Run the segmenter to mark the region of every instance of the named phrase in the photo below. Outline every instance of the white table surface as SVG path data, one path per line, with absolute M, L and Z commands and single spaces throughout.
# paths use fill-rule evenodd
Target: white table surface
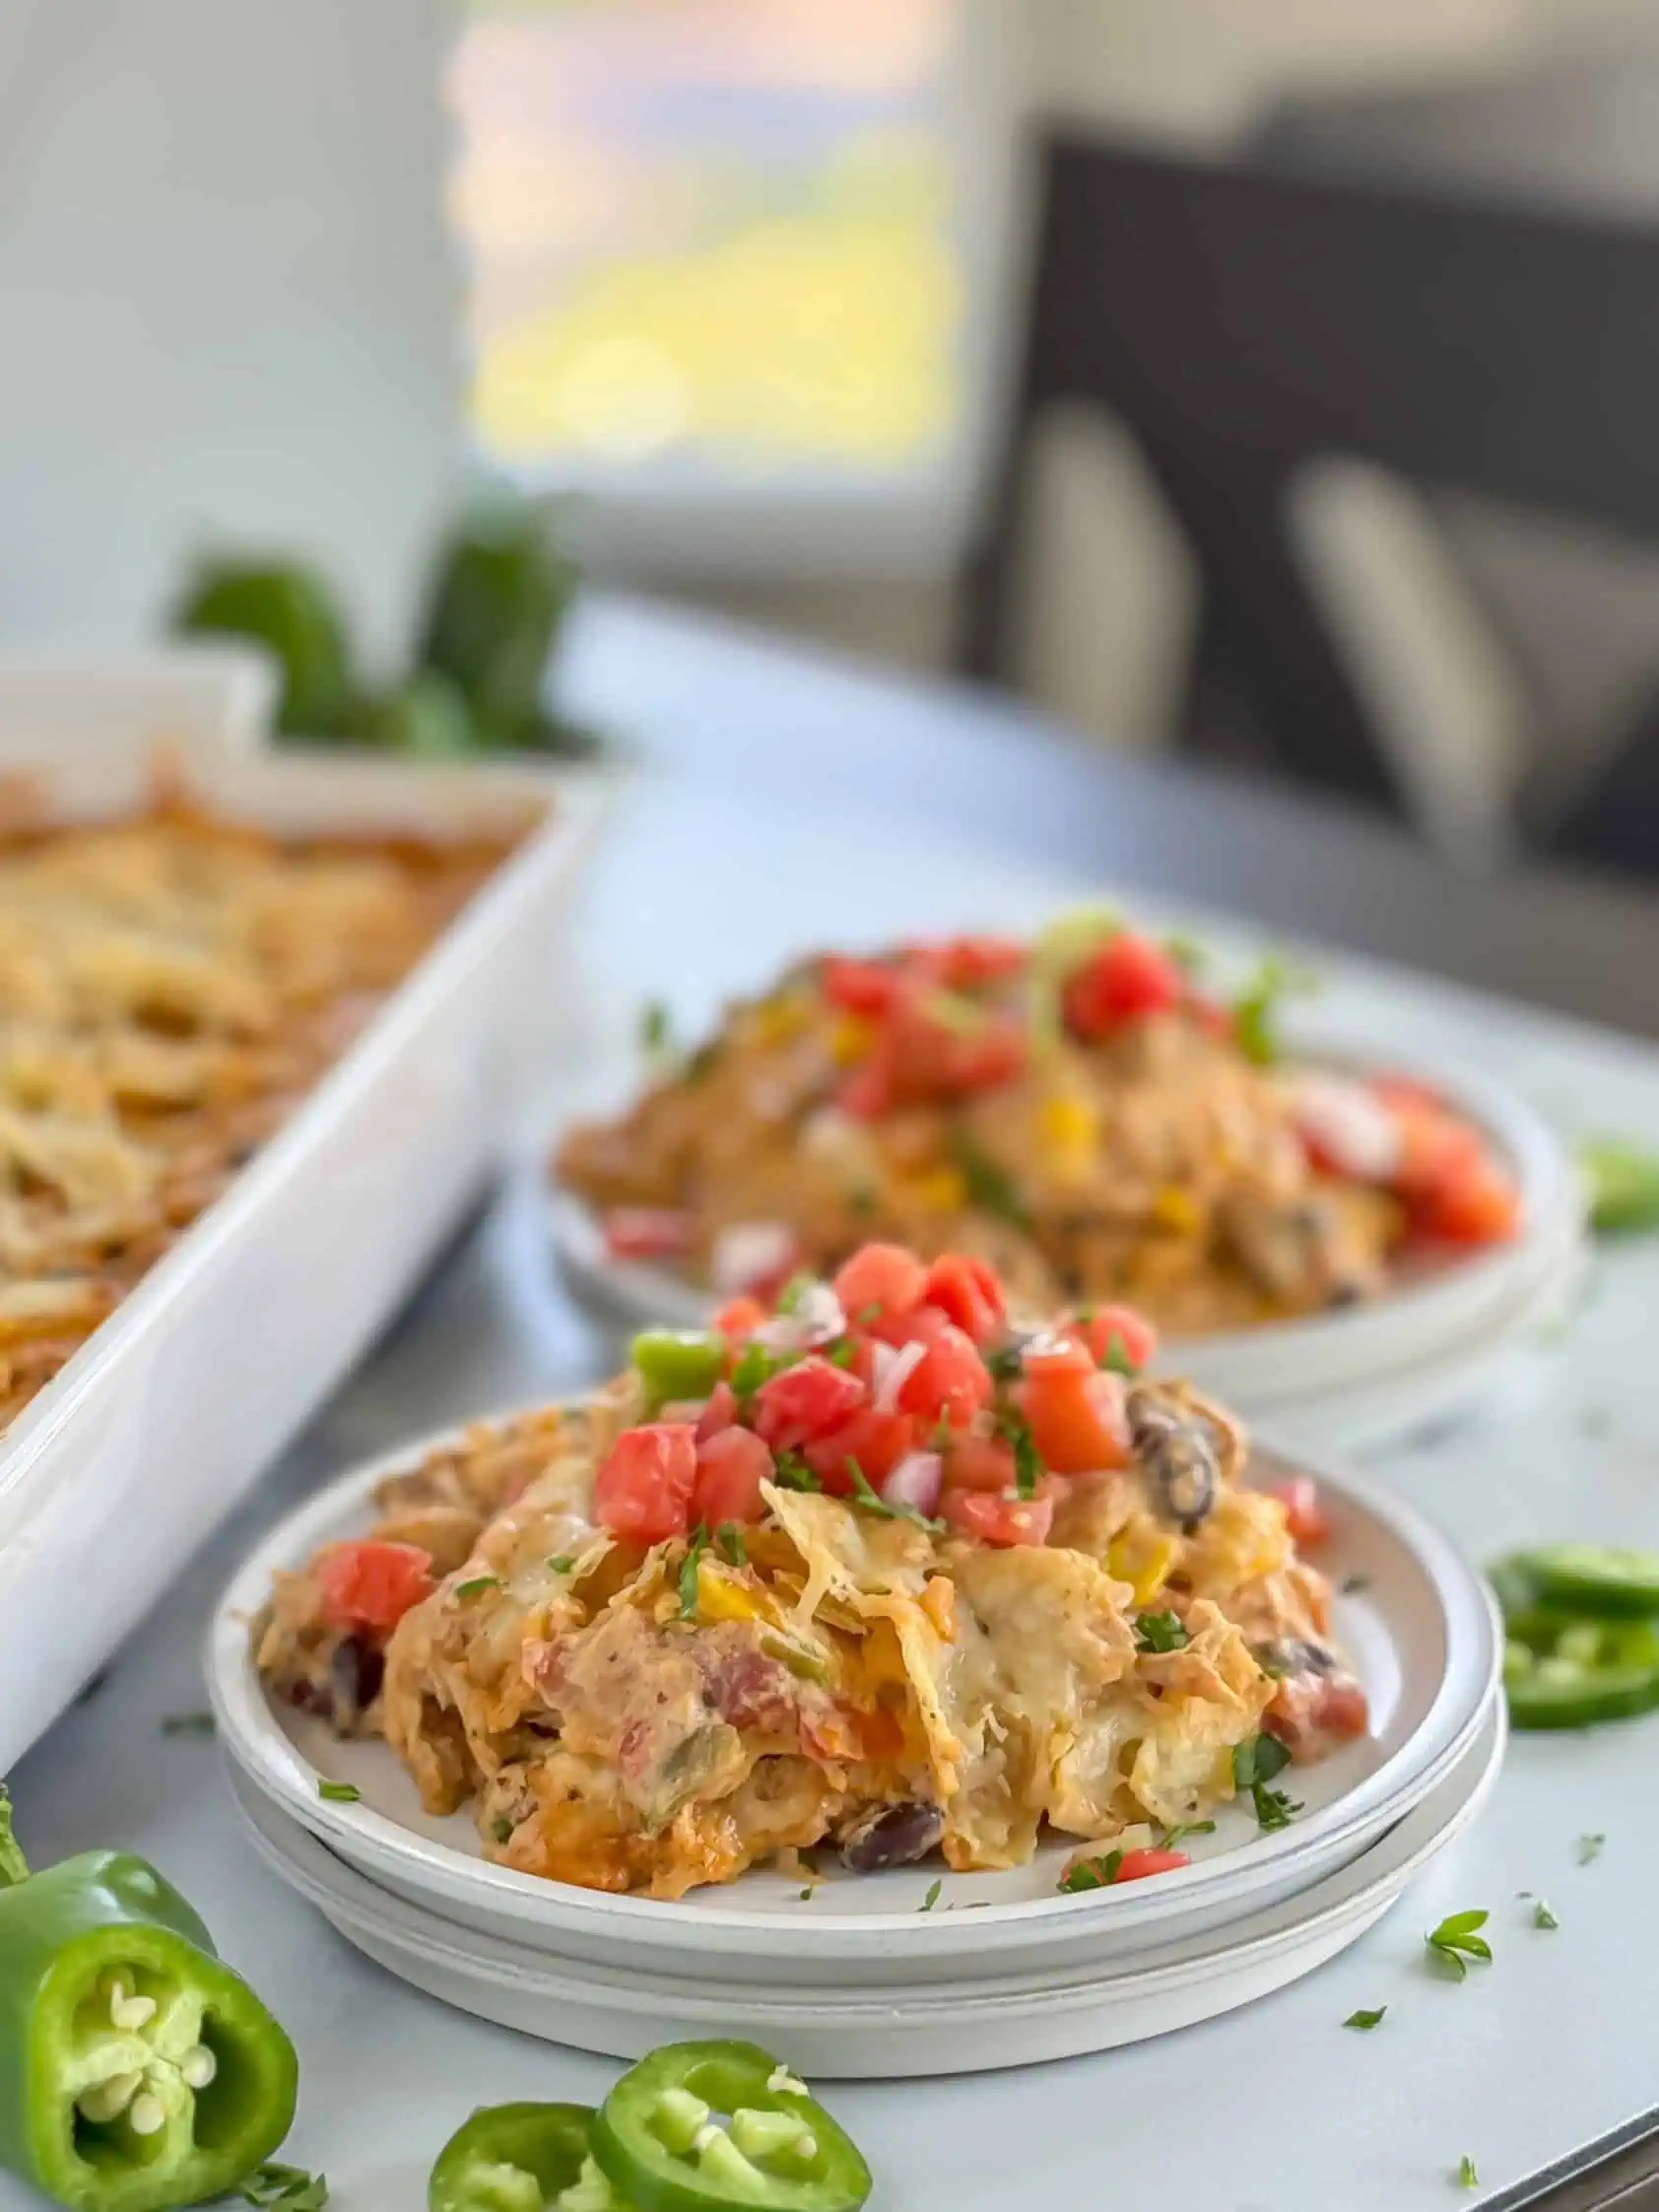
M 1659 2109 L 1659 1720 L 1577 1738 L 1517 1743 L 1484 1821 L 1359 1947 L 1292 1990 L 1206 2026 L 1092 2059 L 963 2079 L 835 2087 L 829 2096 L 876 2170 L 876 2212 L 994 2212 L 1037 2204 L 1095 2212 L 1411 2212 L 1415 2206 L 1519 2204 L 1540 2177 Z M 24 1840 L 39 1861 L 100 1842 L 149 1854 L 186 1892 L 297 2039 L 303 2091 L 289 2157 L 327 2173 L 341 2212 L 412 2212 L 437 2147 L 474 2104 L 523 2098 L 599 2099 L 617 2067 L 450 2013 L 363 1960 L 261 1867 L 238 1829 L 213 1743 L 162 1734 L 162 1716 L 202 1707 L 198 1650 L 212 1594 L 255 1532 L 329 1472 L 437 1423 L 581 1382 L 597 1373 L 600 1340 L 548 1268 L 532 1176 L 522 1173 L 433 1279 L 394 1334 L 112 1664 L 103 1684 L 59 1723 L 11 1777 Z M 735 802 L 685 776 L 639 789 L 590 879 L 579 915 L 577 970 L 550 958 L 550 982 L 572 1006 L 559 1105 L 616 1084 L 632 1019 L 646 995 L 666 994 L 690 1020 L 795 949 L 854 933 L 1025 923 L 1098 882 L 1016 870 L 995 848 L 953 843 L 822 803 L 805 822 L 768 808 L 763 782 Z M 1377 1461 L 1377 1468 L 1484 1559 L 1517 1542 L 1572 1535 L 1659 1546 L 1659 1357 L 1650 1317 L 1659 1303 L 1659 1240 L 1609 1250 L 1569 1330 L 1522 1355 L 1502 1393 L 1480 1418 Z M 1404 1047 L 1452 1050 L 1512 1081 L 1568 1128 L 1659 1132 L 1659 1057 L 1650 1049 L 1501 1003 L 1346 964 L 1329 966 L 1334 1006 Z M 1495 1964 L 1453 1986 L 1426 1971 L 1422 1934 L 1449 1910 L 1487 1907 Z M 1387 2004 L 1387 2021 L 1369 2036 L 1342 2029 L 1349 2011 Z M 1523 1889 L 1549 1898 L 1559 1931 L 1537 1932 Z M 1452 2177 L 1465 2152 L 1479 2163 L 1481 2189 L 1462 2194 Z M 0 2212 L 22 2212 L 28 2192 L 0 2180 Z M 1578 1864 L 1579 1837 L 1607 1835 L 1596 1863 Z

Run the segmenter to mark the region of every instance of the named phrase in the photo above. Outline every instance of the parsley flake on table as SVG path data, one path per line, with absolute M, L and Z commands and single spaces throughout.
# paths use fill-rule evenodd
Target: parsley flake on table
M 639 1041 L 641 1049 L 648 1055 L 661 1056 L 670 1047 L 672 1030 L 670 1012 L 665 1003 L 659 1000 L 647 1001 L 641 1010 L 639 1025 Z
M 1180 1650 L 1191 1642 L 1185 1626 L 1172 1610 L 1166 1609 L 1157 1613 L 1145 1612 L 1138 1615 L 1136 1623 L 1138 1647 L 1140 1651 L 1162 1654 Z
M 1590 1864 L 1600 1856 L 1607 1840 L 1605 1833 L 1581 1835 L 1578 1841 L 1578 1862 L 1581 1866 Z
M 324 1801 L 340 1803 L 355 1803 L 361 1800 L 362 1793 L 358 1786 L 348 1781 L 318 1779 L 318 1797 Z
M 1536 1902 L 1531 1923 L 1539 1930 L 1557 1930 L 1560 1924 L 1546 1901 L 1541 1899 Z
M 249 2204 L 268 2212 L 280 2207 L 280 2212 L 322 2212 L 329 2198 L 326 2177 L 320 2174 L 312 2175 L 299 2168 L 272 2161 L 261 2164 L 240 2182 L 237 2193 Z
M 1492 1954 L 1489 1943 L 1478 1931 L 1487 1923 L 1490 1916 L 1486 1910 L 1472 1910 L 1449 1915 L 1433 1930 L 1426 1935 L 1425 1941 L 1429 1961 L 1461 1981 L 1466 1977 L 1470 1957 L 1491 1964 Z
M 1465 2189 L 1473 2189 L 1479 2185 L 1479 2176 L 1475 2161 L 1468 2154 L 1464 2154 L 1460 2161 L 1456 2177 L 1457 2184 Z
M 937 1904 L 941 1895 L 943 1886 L 941 1878 L 935 1878 L 918 1910 L 924 1912 L 931 1911 Z
M 1385 2005 L 1374 2009 L 1359 2009 L 1349 2015 L 1342 2024 L 1345 2028 L 1369 2032 L 1381 2024 L 1388 2009 Z

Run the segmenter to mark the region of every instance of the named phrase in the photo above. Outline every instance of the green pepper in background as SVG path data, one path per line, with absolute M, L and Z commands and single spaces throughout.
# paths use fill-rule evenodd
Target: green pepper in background
M 653 2051 L 616 2084 L 592 2124 L 593 2153 L 607 2177 L 642 2212 L 858 2212 L 873 2186 L 868 2167 L 855 2145 L 805 2086 L 763 2049 L 746 2042 L 716 2041 L 668 2044 Z
M 1586 1142 L 1579 1150 L 1579 1162 L 1589 1184 L 1590 1223 L 1597 1234 L 1610 1235 L 1639 1232 L 1659 1227 L 1659 1156 L 1633 1143 L 1613 1137 Z
M 112 1850 L 90 1851 L 31 1874 L 12 1837 L 9 1802 L 0 1787 L 0 2163 L 76 2212 L 158 2212 L 216 2196 L 234 2186 L 281 2144 L 293 2122 L 298 2081 L 297 2056 L 286 2033 L 247 1986 L 218 1959 L 208 1930 L 186 1901 L 141 1858 Z
M 395 751 L 416 759 L 438 760 L 463 758 L 477 751 L 481 741 L 466 700 L 452 680 L 435 670 L 416 673 L 402 687 L 387 694 L 361 699 L 348 715 L 343 734 L 353 743 Z
M 706 1398 L 720 1379 L 727 1349 L 724 1339 L 715 1333 L 648 1330 L 633 1337 L 630 1358 L 644 1384 L 648 1417 L 670 1401 Z
M 1649 1621 L 1582 1619 L 1542 1608 L 1515 1616 L 1506 1623 L 1504 1686 L 1512 1725 L 1522 1730 L 1576 1729 L 1659 1709 L 1659 1630 Z
M 433 2167 L 429 2183 L 429 2212 L 634 2212 L 596 2166 L 590 2151 L 591 2109 L 567 2104 L 519 2103 L 476 2110 L 445 2145 Z
M 202 561 L 170 619 L 170 629 L 181 636 L 228 635 L 265 645 L 281 666 L 283 686 L 277 720 L 281 731 L 322 739 L 339 733 L 352 709 L 354 693 L 347 626 L 334 592 L 319 573 L 300 563 L 215 557 Z
M 486 745 L 532 748 L 558 742 L 560 732 L 542 713 L 541 696 L 560 633 L 577 587 L 578 570 L 551 544 L 546 516 L 530 507 L 503 506 L 464 521 L 440 549 L 417 656 L 421 668 L 444 675 L 462 695 Z

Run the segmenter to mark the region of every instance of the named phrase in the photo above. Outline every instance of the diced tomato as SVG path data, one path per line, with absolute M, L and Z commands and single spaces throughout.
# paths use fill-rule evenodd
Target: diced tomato
M 764 1442 L 748 1429 L 733 1426 L 723 1429 L 698 1445 L 690 1519 L 712 1530 L 725 1521 L 756 1522 L 763 1513 L 761 1483 L 773 1477 L 776 1462 Z
M 1112 1878 L 1115 1885 L 1176 1870 L 1192 1863 L 1188 1853 L 1170 1849 L 1148 1848 L 1125 1852 Z
M 946 1254 L 934 1262 L 926 1272 L 924 1296 L 926 1303 L 944 1312 L 977 1346 L 986 1347 L 1004 1332 L 1007 1316 L 1004 1290 L 996 1270 L 983 1260 L 958 1254 Z
M 1487 1164 L 1484 1141 L 1478 1131 L 1438 1108 L 1393 1108 L 1401 1143 L 1401 1155 L 1394 1175 L 1394 1185 L 1409 1203 L 1432 1201 L 1446 1187 L 1481 1173 Z
M 655 1423 L 630 1428 L 619 1437 L 597 1472 L 594 1488 L 595 1519 L 614 1535 L 654 1543 L 685 1533 L 691 1524 L 690 1508 L 697 1468 L 697 1431 L 691 1424 Z
M 673 1209 L 620 1207 L 607 1211 L 602 1224 L 607 1250 L 613 1258 L 624 1260 L 685 1257 L 691 1250 L 695 1237 L 695 1224 L 690 1214 Z
M 696 1435 L 699 1448 L 708 1439 L 735 1425 L 738 1413 L 736 1396 L 729 1382 L 721 1378 L 710 1394 L 696 1422 Z
M 1128 1465 L 1131 1458 L 1131 1443 L 1122 1379 L 1114 1374 L 1098 1371 L 1085 1376 L 1069 1374 L 1031 1376 L 1016 1386 L 1014 1397 L 1029 1423 L 1036 1449 L 1046 1466 L 1058 1474 L 1071 1475 Z
M 908 1314 L 921 1305 L 928 1278 L 928 1269 L 912 1252 L 896 1244 L 871 1240 L 852 1253 L 833 1276 L 833 1290 L 848 1320 L 863 1326 Z
M 836 1103 L 842 1111 L 856 1119 L 876 1120 L 890 1112 L 896 1102 L 893 1047 L 890 1038 L 883 1032 L 878 1034 L 870 1049 L 860 1063 L 849 1070 L 836 1091 Z
M 748 1295 L 740 1295 L 723 1306 L 715 1316 L 713 1325 L 716 1331 L 731 1341 L 746 1341 L 768 1316 L 768 1309 L 757 1299 Z
M 1168 954 L 1152 941 L 1124 930 L 1106 942 L 1068 979 L 1061 997 L 1067 1025 L 1079 1036 L 1089 1039 L 1108 1035 L 1125 1023 L 1171 1010 L 1180 1003 L 1186 987 L 1181 970 Z
M 1018 973 L 1026 964 L 1026 948 L 1017 940 L 991 936 L 962 936 L 949 941 L 943 948 L 943 979 L 948 988 L 968 989 Z
M 1194 995 L 1188 1002 L 1189 1010 L 1198 1027 L 1208 1036 L 1221 1043 L 1232 1043 L 1236 1037 L 1236 1020 L 1231 1008 L 1222 1003 Z
M 946 1072 L 942 1086 L 948 1095 L 962 1095 L 993 1088 L 1012 1079 L 1025 1068 L 1029 1050 L 1029 1038 L 1023 1023 L 1012 1017 L 993 1018 L 977 1035 L 953 1037 L 946 1060 Z
M 1318 1726 L 1329 1736 L 1345 1740 L 1356 1738 L 1365 1733 L 1369 1725 L 1368 1706 L 1364 1690 L 1356 1681 L 1338 1678 L 1327 1682 L 1317 1709 Z
M 927 1346 L 922 1359 L 904 1379 L 898 1391 L 898 1405 L 929 1426 L 943 1417 L 952 1428 L 965 1428 L 975 1413 L 991 1401 L 994 1385 L 971 1338 L 949 1322 Z
M 1307 1475 L 1296 1475 L 1266 1486 L 1267 1494 L 1279 1500 L 1285 1508 L 1288 1532 L 1298 1547 L 1314 1547 L 1329 1539 L 1331 1524 L 1314 1479 Z
M 947 1488 L 999 1494 L 1015 1489 L 1017 1466 L 1012 1446 L 1000 1440 L 968 1436 L 955 1439 L 945 1456 L 944 1477 Z
M 1063 1376 L 1088 1377 L 1096 1372 L 1096 1359 L 1081 1334 L 1068 1327 L 1065 1331 L 1047 1332 L 1029 1341 L 1022 1352 L 1022 1368 L 1028 1377 L 1054 1380 Z
M 335 1544 L 320 1556 L 316 1569 L 326 1620 L 333 1626 L 349 1630 L 367 1629 L 386 1633 L 415 1605 L 432 1593 L 431 1557 L 424 1548 L 406 1543 L 366 1540 Z
M 807 1462 L 830 1495 L 851 1495 L 855 1487 L 847 1463 L 853 1458 L 872 1487 L 878 1488 L 916 1442 L 916 1423 L 911 1415 L 901 1412 L 886 1412 L 863 1405 L 826 1435 L 808 1441 L 802 1448 Z
M 1156 1327 L 1134 1308 L 1122 1305 L 1110 1304 L 1093 1307 L 1087 1319 L 1070 1322 L 1067 1327 L 1081 1336 L 1097 1364 L 1104 1365 L 1113 1357 L 1114 1340 L 1129 1368 L 1138 1373 L 1147 1369 L 1156 1354 L 1158 1342 Z
M 935 1307 L 926 1304 L 909 1313 L 890 1318 L 879 1319 L 872 1324 L 871 1334 L 891 1347 L 899 1348 L 909 1343 L 933 1344 L 953 1325 L 945 1314 Z
M 902 980 L 900 969 L 895 964 L 833 955 L 826 957 L 820 965 L 820 983 L 826 997 L 836 1009 L 864 1018 L 879 1018 L 888 1011 Z
M 1004 1548 L 1045 1543 L 1053 1519 L 1055 1500 L 1052 1494 L 1022 1500 L 969 1489 L 950 1489 L 942 1496 L 940 1510 L 947 1522 L 962 1533 L 983 1543 Z
M 1483 1160 L 1463 1172 L 1448 1176 L 1428 1198 L 1413 1209 L 1413 1227 L 1421 1235 L 1457 1243 L 1475 1245 L 1503 1241 L 1515 1234 L 1520 1212 L 1518 1195 L 1510 1178 Z
M 839 1425 L 866 1399 L 865 1386 L 856 1375 L 837 1368 L 823 1356 L 813 1355 L 765 1380 L 755 1393 L 751 1418 L 757 1434 L 776 1451 L 796 1449 L 812 1439 L 825 1436 Z

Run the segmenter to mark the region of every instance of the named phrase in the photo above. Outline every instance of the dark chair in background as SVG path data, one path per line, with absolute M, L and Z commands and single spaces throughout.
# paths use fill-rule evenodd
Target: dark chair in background
M 1029 320 L 982 534 L 964 576 L 960 661 L 966 673 L 1006 683 L 1013 666 L 1012 607 L 1024 553 L 1024 483 L 1034 431 L 1057 403 L 1107 410 L 1131 434 L 1194 555 L 1203 598 L 1183 739 L 1198 750 L 1229 747 L 1242 727 L 1250 749 L 1310 785 L 1399 806 L 1386 751 L 1300 571 L 1287 532 L 1287 492 L 1307 465 L 1338 455 L 1376 463 L 1420 485 L 1457 489 L 1659 539 L 1659 229 L 1343 179 L 1198 164 L 1056 134 L 1042 142 L 1040 218 Z

